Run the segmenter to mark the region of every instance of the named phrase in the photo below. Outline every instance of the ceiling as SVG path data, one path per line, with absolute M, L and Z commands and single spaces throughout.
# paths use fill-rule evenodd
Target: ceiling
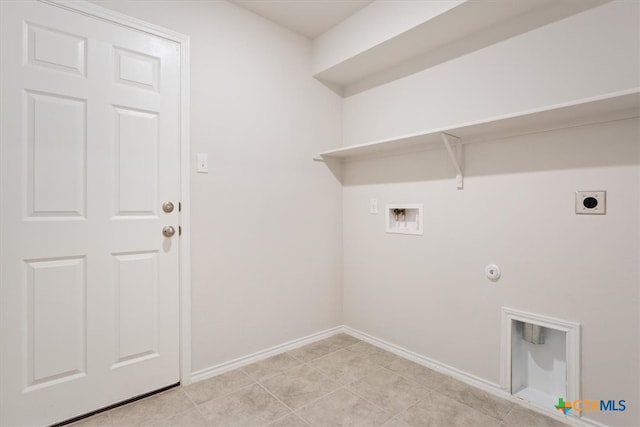
M 373 2 L 373 0 L 230 0 L 230 1 L 263 17 L 279 24 L 311 39 L 315 38 L 365 6 Z

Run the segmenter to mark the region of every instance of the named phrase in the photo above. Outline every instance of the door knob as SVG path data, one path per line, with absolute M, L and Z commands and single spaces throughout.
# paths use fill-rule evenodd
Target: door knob
M 171 237 L 175 234 L 175 230 L 174 227 L 170 226 L 165 226 L 162 230 L 162 234 L 166 237 Z
M 174 209 L 174 205 L 172 202 L 168 201 L 162 204 L 162 210 L 166 213 L 171 213 Z

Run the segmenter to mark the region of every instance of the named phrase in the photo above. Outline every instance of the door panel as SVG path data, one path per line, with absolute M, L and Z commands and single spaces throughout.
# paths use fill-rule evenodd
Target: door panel
M 160 58 L 142 54 L 143 53 L 130 51 L 122 48 L 115 48 L 116 62 L 116 81 L 121 84 L 130 85 L 150 90 L 156 92 L 158 91 L 159 73 L 159 68 Z
M 85 212 L 86 166 L 86 138 L 87 134 L 86 111 L 86 101 L 58 95 L 28 92 L 24 93 L 27 98 L 27 115 L 25 123 L 27 129 L 28 163 L 26 170 L 27 182 L 27 210 L 30 217 L 70 216 L 83 217 Z
M 32 24 L 26 23 L 28 34 L 28 61 L 30 65 L 42 66 L 83 76 L 85 76 L 86 64 L 86 39 L 82 37 L 64 32 Z
M 116 152 L 115 158 L 116 176 L 116 203 L 118 216 L 137 215 L 156 215 L 158 204 L 158 124 L 159 118 L 157 112 L 148 112 L 123 108 L 115 108 L 115 139 L 114 143 Z
M 66 259 L 32 260 L 26 262 L 27 274 L 26 304 L 25 311 L 27 315 L 27 330 L 25 354 L 27 355 L 27 389 L 39 388 L 86 375 L 86 319 L 85 315 L 86 303 L 85 257 L 64 258 Z
M 165 238 L 161 229 L 166 225 L 179 226 L 179 212 L 164 213 L 160 205 L 166 200 L 179 204 L 179 45 L 167 40 L 41 2 L 0 2 L 1 36 L 1 187 L 0 357 L 0 425 L 42 425 L 58 422 L 179 381 L 179 237 Z
M 157 297 L 159 276 L 157 251 L 114 255 L 116 270 L 116 312 L 115 316 L 116 324 L 116 354 L 114 367 L 119 367 L 124 365 L 138 362 L 158 356 L 159 314 Z

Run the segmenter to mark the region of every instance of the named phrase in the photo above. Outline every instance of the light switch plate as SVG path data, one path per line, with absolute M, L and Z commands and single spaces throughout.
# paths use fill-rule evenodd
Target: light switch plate
M 208 154 L 206 153 L 198 153 L 197 156 L 197 172 L 200 173 L 208 173 Z
M 376 198 L 372 198 L 371 200 L 370 198 L 370 208 L 369 213 L 372 214 L 378 214 L 378 201 Z
M 575 210 L 576 214 L 602 215 L 606 214 L 606 191 L 576 191 L 575 206 Z

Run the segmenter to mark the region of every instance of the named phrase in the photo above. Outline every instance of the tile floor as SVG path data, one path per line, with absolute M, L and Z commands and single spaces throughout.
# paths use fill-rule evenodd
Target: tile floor
M 155 426 L 195 427 L 206 426 L 260 426 L 283 427 L 312 426 L 377 426 L 392 427 L 421 426 L 490 427 L 559 427 L 565 424 L 521 407 L 347 335 L 340 334 L 186 387 L 174 389 L 112 410 L 74 424 L 78 427 Z

